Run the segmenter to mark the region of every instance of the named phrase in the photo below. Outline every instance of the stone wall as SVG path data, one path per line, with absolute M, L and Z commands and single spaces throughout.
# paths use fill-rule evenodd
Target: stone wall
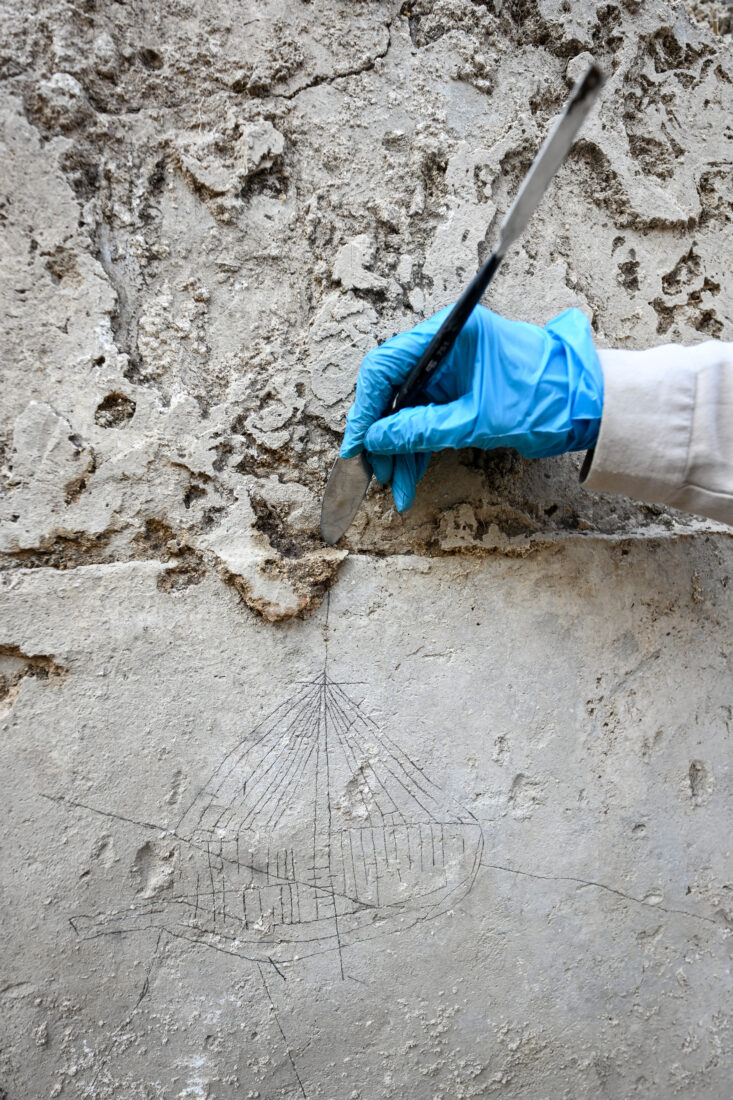
M 668 509 L 585 492 L 578 484 L 579 455 L 528 463 L 512 452 L 447 454 L 434 458 L 411 513 L 399 518 L 387 490 L 374 489 L 345 539 L 333 550 L 318 538 L 319 504 L 364 352 L 452 300 L 485 256 L 528 163 L 590 55 L 609 72 L 601 102 L 486 300 L 508 316 L 542 323 L 573 304 L 588 314 L 599 347 L 733 339 L 733 36 L 727 5 L 445 0 L 156 4 L 10 0 L 0 33 L 2 405 L 0 409 L 0 745 L 4 791 L 1 1097 L 268 1098 L 666 1097 L 728 1098 L 733 1056 L 731 1001 L 731 544 L 728 529 Z

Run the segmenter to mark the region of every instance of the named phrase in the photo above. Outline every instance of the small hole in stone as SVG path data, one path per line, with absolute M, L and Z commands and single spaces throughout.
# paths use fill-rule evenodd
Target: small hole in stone
M 97 407 L 95 414 L 95 422 L 100 426 L 106 428 L 115 428 L 123 426 L 134 416 L 136 405 L 132 399 L 121 393 L 114 392 L 107 395 Z
M 138 55 L 145 68 L 152 70 L 159 70 L 164 66 L 163 58 L 159 52 L 149 47 L 144 47 L 139 51 Z

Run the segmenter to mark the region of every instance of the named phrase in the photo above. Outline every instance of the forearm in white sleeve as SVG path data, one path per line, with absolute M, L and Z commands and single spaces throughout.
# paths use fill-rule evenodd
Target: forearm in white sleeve
M 691 347 L 668 345 L 642 351 L 598 350 L 604 378 L 604 400 L 600 431 L 595 450 L 587 455 L 581 474 L 585 487 L 596 491 L 621 493 L 642 501 L 662 503 L 733 525 L 733 343 L 712 341 Z

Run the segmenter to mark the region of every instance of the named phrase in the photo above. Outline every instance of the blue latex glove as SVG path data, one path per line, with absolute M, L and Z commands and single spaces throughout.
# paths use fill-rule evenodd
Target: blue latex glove
M 403 513 L 413 505 L 417 483 L 425 472 L 432 451 L 441 449 L 513 447 L 528 459 L 593 448 L 598 435 L 603 403 L 603 376 L 587 319 L 579 309 L 568 309 L 543 327 L 505 319 L 477 305 L 450 352 L 423 390 L 428 403 L 381 418 L 395 389 L 403 381 L 449 312 L 447 308 L 368 353 L 362 364 L 340 454 L 348 458 L 365 450 L 378 481 L 391 484 L 397 510 Z

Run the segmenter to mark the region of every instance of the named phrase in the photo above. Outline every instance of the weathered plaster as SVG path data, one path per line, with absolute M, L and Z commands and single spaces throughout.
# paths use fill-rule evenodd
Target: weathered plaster
M 733 337 L 731 130 L 733 39 L 725 5 L 360 0 L 340 10 L 323 3 L 100 5 L 37 2 L 5 5 L 0 70 L 2 269 L 0 273 L 0 753 L 5 795 L 1 1095 L 26 1097 L 446 1097 L 728 1097 L 731 1072 L 730 961 L 730 537 L 726 529 L 674 511 L 583 491 L 577 455 L 529 464 L 510 452 L 435 457 L 409 516 L 396 516 L 388 491 L 374 489 L 339 549 L 319 541 L 318 507 L 363 353 L 451 300 L 484 256 L 533 152 L 590 53 L 610 74 L 599 108 L 488 295 L 493 308 L 537 323 L 574 304 L 588 313 L 600 347 Z M 278 828 L 251 802 L 260 724 L 290 794 Z M 191 823 L 212 774 L 233 751 L 243 816 Z M 349 871 L 341 845 L 378 826 L 386 848 Z M 267 845 L 314 862 L 299 877 L 285 858 L 267 880 Z M 252 848 L 252 879 L 225 859 L 244 833 Z M 305 893 L 299 920 L 275 912 L 296 879 Z M 334 753 L 327 784 L 308 750 Z M 202 830 L 208 829 L 210 888 L 202 886 Z M 235 935 L 247 896 L 261 908 Z M 292 729 L 277 725 L 289 700 L 298 700 Z M 422 866 L 402 837 L 424 846 Z

